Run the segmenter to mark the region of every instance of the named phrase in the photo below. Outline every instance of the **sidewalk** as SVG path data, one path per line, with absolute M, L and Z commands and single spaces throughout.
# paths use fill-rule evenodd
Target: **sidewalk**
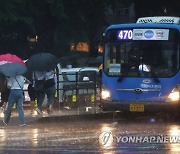
M 32 117 L 40 116 L 43 117 L 48 117 L 46 116 L 50 117 L 61 116 L 78 115 L 90 114 L 94 114 L 102 112 L 100 108 L 98 107 L 94 108 L 96 107 L 81 107 L 72 109 L 68 107 L 63 107 L 65 108 L 55 109 L 54 108 L 53 113 L 49 114 L 47 114 L 46 108 L 43 108 L 43 114 L 41 115 L 42 114 L 37 114 L 37 113 L 34 109 L 34 113 L 32 115 L 30 109 L 24 109 L 25 116 L 27 117 L 31 116 Z M 18 116 L 18 114 L 16 110 L 13 110 L 13 116 Z
M 99 109 L 101 108 L 93 108 L 87 107 L 88 108 L 83 107 L 85 108 L 70 109 L 66 108 L 62 108 L 59 110 L 54 110 L 52 114 L 48 115 L 45 109 L 43 110 L 43 114 L 37 114 L 36 110 L 32 115 L 31 112 L 29 109 L 25 109 L 24 111 L 25 115 L 25 119 L 27 124 L 31 124 L 49 122 L 56 122 L 60 121 L 73 120 L 73 121 L 79 118 L 86 117 L 86 118 L 90 118 L 90 116 L 97 116 L 100 114 L 105 114 Z M 19 126 L 19 121 L 18 112 L 14 109 L 12 112 L 11 118 L 9 124 L 9 126 Z M 0 120 L 4 119 L 3 118 L 3 116 L 1 114 Z

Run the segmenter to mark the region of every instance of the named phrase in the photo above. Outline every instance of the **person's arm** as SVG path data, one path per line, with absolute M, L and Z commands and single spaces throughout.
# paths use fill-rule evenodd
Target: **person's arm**
M 12 85 L 12 81 L 11 78 L 7 78 L 7 87 L 10 89 Z
M 25 77 L 25 82 L 28 82 L 26 83 L 32 84 L 32 82 L 26 78 Z

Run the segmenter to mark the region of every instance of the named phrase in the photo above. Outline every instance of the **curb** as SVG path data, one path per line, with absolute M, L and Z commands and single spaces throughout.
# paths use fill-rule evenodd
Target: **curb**
M 96 113 L 94 114 L 90 113 L 75 115 L 67 115 L 55 116 L 41 117 L 41 118 L 34 120 L 36 121 L 29 122 L 29 124 L 38 124 L 36 123 L 40 124 L 51 123 L 56 123 L 54 122 L 58 123 L 62 122 L 62 123 L 66 122 L 70 122 L 87 121 L 95 120 L 106 119 L 113 119 L 116 115 L 117 117 L 117 113 L 111 112 L 104 112 L 100 113 Z

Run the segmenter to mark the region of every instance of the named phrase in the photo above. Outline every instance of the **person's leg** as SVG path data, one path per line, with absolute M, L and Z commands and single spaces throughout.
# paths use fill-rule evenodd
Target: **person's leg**
M 1 93 L 1 99 L 0 104 L 0 108 L 3 107 L 4 103 L 3 95 Z
M 45 93 L 43 91 L 39 91 L 41 92 L 38 92 L 37 100 L 38 104 L 37 105 L 40 110 L 42 108 L 42 104 L 44 100 L 45 96 Z
M 30 102 L 31 110 L 31 114 L 33 114 L 34 107 L 35 101 L 33 100 L 31 101 Z
M 47 110 L 48 114 L 52 112 L 52 108 L 54 101 L 56 89 L 55 86 L 53 86 L 51 87 L 46 90 L 47 98 L 48 102 L 47 100 Z
M 34 95 L 30 95 L 32 96 L 28 95 L 30 96 L 30 105 L 31 113 L 32 115 L 34 111 L 35 99 L 36 99 Z
M 45 96 L 45 92 L 41 91 L 37 92 L 37 107 L 36 111 L 40 114 L 42 111 L 42 106 Z
M 0 113 L 3 113 L 5 109 L 5 107 L 4 107 L 6 102 L 4 102 L 1 98 L 0 109 Z
M 6 104 L 7 104 L 10 91 L 8 89 L 2 92 L 1 93 L 1 99 L 0 106 L 1 112 L 4 112 L 6 109 Z
M 35 89 L 34 89 L 32 84 L 29 84 L 28 87 L 28 92 L 30 99 L 31 115 L 32 113 L 33 115 L 34 106 L 36 98 L 37 98 Z
M 24 114 L 23 105 L 23 92 L 21 90 L 17 90 L 18 95 L 17 104 L 17 110 L 19 115 L 20 123 L 21 125 L 25 124 Z

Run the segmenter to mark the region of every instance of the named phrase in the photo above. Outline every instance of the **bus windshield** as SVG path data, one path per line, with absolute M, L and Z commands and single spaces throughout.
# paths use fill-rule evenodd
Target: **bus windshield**
M 178 41 L 168 40 L 133 40 L 125 40 L 123 41 L 112 41 L 106 42 L 105 46 L 105 50 L 104 57 L 105 55 L 104 64 L 104 70 L 107 75 L 112 76 L 120 76 L 120 75 L 124 77 L 153 77 L 154 74 L 157 77 L 170 77 L 174 75 L 175 75 L 179 68 L 179 43 Z

